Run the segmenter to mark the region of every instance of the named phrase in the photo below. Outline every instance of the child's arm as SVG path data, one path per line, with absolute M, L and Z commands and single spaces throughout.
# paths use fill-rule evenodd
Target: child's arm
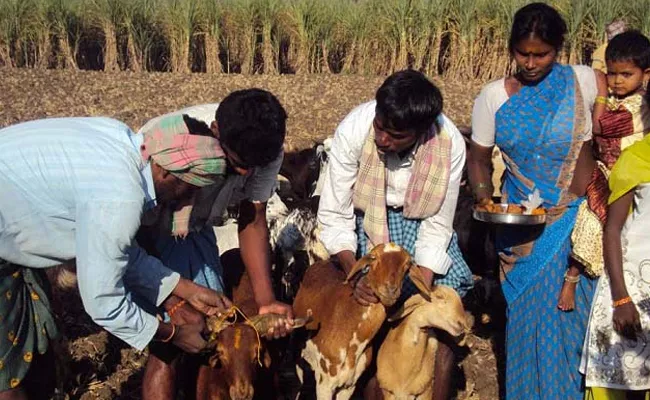
M 621 232 L 628 215 L 634 196 L 634 189 L 627 193 L 609 205 L 607 221 L 604 228 L 603 239 L 603 249 L 605 265 L 610 281 L 612 298 L 614 305 L 613 321 L 614 329 L 620 334 L 633 340 L 641 328 L 639 314 L 634 304 L 629 297 L 623 274 L 623 262 L 621 240 Z

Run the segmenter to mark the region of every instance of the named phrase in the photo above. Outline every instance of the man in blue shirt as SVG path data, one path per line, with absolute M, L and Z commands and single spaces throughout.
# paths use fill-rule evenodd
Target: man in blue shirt
M 97 324 L 141 351 L 153 340 L 170 342 L 187 352 L 196 353 L 205 347 L 201 323 L 178 326 L 162 322 L 155 316 L 145 311 L 133 299 L 159 307 L 171 294 L 185 300 L 198 311 L 210 316 L 222 311 L 231 304 L 224 296 L 181 277 L 142 250 L 133 240 L 143 218 L 163 208 L 180 209 L 191 202 L 197 189 L 217 183 L 225 173 L 225 157 L 216 138 L 174 132 L 162 125 L 143 135 L 137 135 L 121 122 L 107 118 L 59 118 L 27 122 L 0 129 L 0 399 L 27 399 L 22 382 L 33 361 L 47 351 L 49 339 L 56 338 L 58 334 L 50 308 L 43 270 L 75 258 L 80 293 L 85 309 Z

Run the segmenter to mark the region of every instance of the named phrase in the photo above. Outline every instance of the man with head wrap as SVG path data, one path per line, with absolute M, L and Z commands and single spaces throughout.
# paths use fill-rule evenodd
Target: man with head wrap
M 606 36 L 606 42 L 601 45 L 593 52 L 592 57 L 592 68 L 596 70 L 600 71 L 606 74 L 607 70 L 605 56 L 606 49 L 609 42 L 617 35 L 626 31 L 628 27 L 625 21 L 620 19 L 617 19 L 605 26 Z
M 191 279 L 196 283 L 218 291 L 223 289 L 222 277 L 225 270 L 235 271 L 237 266 L 246 268 L 258 314 L 274 313 L 284 315 L 266 334 L 276 338 L 287 334 L 291 330 L 293 314 L 290 305 L 277 301 L 271 282 L 270 267 L 269 235 L 266 217 L 266 204 L 273 192 L 282 162 L 287 114 L 280 102 L 273 94 L 265 90 L 255 88 L 233 91 L 218 103 L 192 106 L 157 117 L 147 122 L 138 132 L 146 135 L 161 125 L 178 132 L 190 132 L 215 138 L 223 150 L 227 161 L 225 179 L 221 183 L 204 187 L 197 191 L 193 205 L 173 214 L 173 223 L 164 215 L 153 225 L 141 230 L 139 237 L 148 240 L 146 248 L 160 256 L 164 263 L 184 277 Z M 177 398 L 175 384 L 181 353 L 177 347 L 164 343 L 155 343 L 150 346 L 149 358 L 145 369 L 142 396 L 143 400 L 171 400 Z M 231 251 L 221 260 L 213 227 L 221 223 L 225 212 L 230 205 L 238 208 L 238 235 L 239 249 Z M 170 321 L 182 323 L 182 319 L 197 317 L 181 300 L 172 296 L 163 305 L 163 310 L 174 310 Z
M 163 322 L 142 307 L 160 306 L 170 295 L 181 298 L 203 314 L 213 315 L 230 306 L 229 301 L 220 294 L 183 278 L 143 251 L 134 240 L 144 214 L 154 213 L 161 208 L 179 210 L 190 204 L 196 189 L 217 183 L 225 172 L 224 156 L 215 138 L 173 132 L 161 126 L 144 135 L 135 135 L 124 123 L 108 118 L 59 118 L 33 121 L 14 125 L 0 130 L 0 325 L 0 399 L 25 399 L 29 390 L 27 370 L 48 350 L 49 340 L 57 337 L 58 333 L 50 304 L 45 269 L 75 258 L 80 293 L 85 310 L 97 324 L 135 348 L 142 350 L 153 340 L 170 342 L 188 352 L 196 353 L 205 347 L 202 321 L 180 326 Z

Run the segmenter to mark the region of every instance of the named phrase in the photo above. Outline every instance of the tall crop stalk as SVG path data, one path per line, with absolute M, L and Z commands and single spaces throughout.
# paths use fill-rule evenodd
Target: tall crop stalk
M 223 4 L 219 1 L 201 1 L 198 20 L 198 29 L 197 34 L 203 35 L 204 39 L 203 42 L 204 64 L 205 72 L 212 74 L 219 73 L 223 71 L 219 57 L 221 36 L 222 31 L 221 24 L 221 20 L 223 12 Z
M 256 9 L 253 0 L 228 0 L 225 4 L 223 17 L 222 19 L 223 23 L 222 28 L 227 61 L 227 71 L 230 72 L 230 68 L 234 66 L 238 66 L 242 74 L 250 74 L 254 72 L 254 66 L 255 50 L 257 41 L 256 32 Z
M 190 49 L 192 36 L 197 25 L 198 13 L 198 0 L 165 0 L 160 8 L 159 21 L 163 30 L 163 35 L 168 45 L 170 59 L 169 64 L 171 71 L 176 72 L 187 73 L 191 71 Z

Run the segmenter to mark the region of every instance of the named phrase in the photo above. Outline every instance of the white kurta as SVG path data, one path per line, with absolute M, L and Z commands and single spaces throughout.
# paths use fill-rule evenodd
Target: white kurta
M 635 192 L 633 211 L 626 221 L 621 236 L 623 256 L 623 270 L 626 287 L 639 313 L 643 332 L 635 341 L 625 339 L 614 330 L 612 321 L 613 311 L 609 277 L 605 274 L 600 278 L 593 301 L 589 325 L 584 347 L 581 370 L 586 376 L 586 386 L 591 387 L 602 387 L 616 389 L 643 390 L 650 389 L 650 229 L 650 184 L 644 184 L 637 187 Z

